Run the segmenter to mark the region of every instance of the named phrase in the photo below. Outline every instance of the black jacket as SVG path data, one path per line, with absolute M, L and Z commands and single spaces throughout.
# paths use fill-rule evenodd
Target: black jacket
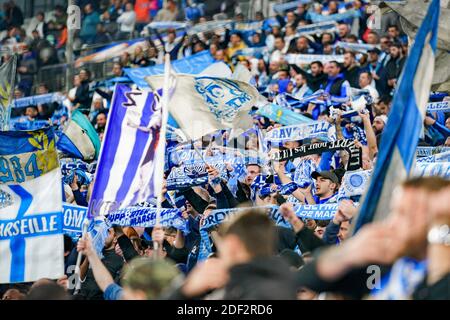
M 308 87 L 314 92 L 318 90 L 327 83 L 328 79 L 327 75 L 323 73 L 319 74 L 320 75 L 315 76 L 298 67 L 297 66 L 296 71 L 300 73 L 306 78 Z
M 450 273 L 447 273 L 445 276 L 435 283 L 429 287 L 426 283 L 426 277 L 423 283 L 417 288 L 413 295 L 413 300 L 450 300 Z
M 351 87 L 355 88 L 359 88 L 359 76 L 361 71 L 359 67 L 355 66 L 353 66 L 355 67 L 347 68 L 343 71 L 344 77 L 349 83 Z
M 106 268 L 110 273 L 114 280 L 117 282 L 119 281 L 120 273 L 122 269 L 124 263 L 123 258 L 116 254 L 114 249 L 110 250 L 103 250 L 102 252 L 104 256 L 102 261 Z M 103 300 L 103 294 L 96 282 L 93 273 L 92 269 L 89 269 L 87 273 L 85 281 L 82 284 L 80 294 L 89 300 Z
M 86 80 L 81 82 L 80 86 L 78 87 L 77 88 L 75 95 L 75 100 L 72 102 L 75 104 L 79 103 L 81 106 L 81 108 L 88 109 L 90 109 L 92 101 L 92 97 L 90 94 L 90 90 L 89 81 Z
M 294 279 L 294 275 L 289 269 L 288 265 L 279 257 L 263 257 L 254 259 L 248 263 L 234 266 L 230 270 L 230 279 L 225 288 L 224 300 L 291 300 L 296 299 L 296 294 L 297 290 Z

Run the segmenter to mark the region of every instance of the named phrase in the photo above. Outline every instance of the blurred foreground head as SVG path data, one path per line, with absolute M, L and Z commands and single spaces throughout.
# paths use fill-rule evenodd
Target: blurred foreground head
M 266 257 L 271 257 L 274 253 L 275 233 L 272 220 L 265 213 L 260 210 L 255 209 L 251 209 L 232 217 L 228 222 L 223 224 L 219 230 L 221 237 L 219 248 L 220 254 L 228 266 L 245 263 L 255 258 Z
M 124 288 L 123 299 L 126 300 L 145 300 L 162 299 L 180 284 L 183 278 L 179 270 L 174 264 L 167 260 L 159 259 L 155 259 L 144 257 L 134 258 L 125 268 L 122 283 Z

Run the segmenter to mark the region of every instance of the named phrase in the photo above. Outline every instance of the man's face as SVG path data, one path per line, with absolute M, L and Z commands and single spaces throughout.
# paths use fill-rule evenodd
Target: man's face
M 335 1 L 331 1 L 329 4 L 329 12 L 332 13 L 336 13 L 338 11 L 337 8 L 337 3 Z
M 445 147 L 450 147 L 450 137 L 447 137 L 447 138 L 444 144 Z
M 387 115 L 389 111 L 389 107 L 383 102 L 379 102 L 381 103 L 376 104 L 376 108 L 378 112 L 379 115 L 383 115 L 381 114 Z
M 260 174 L 260 167 L 256 165 L 248 165 L 247 168 L 247 174 L 245 178 L 245 183 L 250 186 L 254 180 L 256 176 Z
M 84 8 L 85 13 L 87 14 L 91 13 L 92 9 L 92 6 L 89 4 L 87 4 Z
M 328 70 L 328 74 L 330 77 L 334 77 L 338 75 L 340 71 L 340 70 L 336 64 L 334 63 L 330 63 L 327 72 Z
M 399 251 L 404 255 L 412 257 L 423 254 L 426 249 L 427 224 L 428 202 L 429 193 L 421 189 L 411 188 L 399 188 L 394 190 L 391 205 L 391 213 L 389 217 L 386 221 L 386 227 L 390 227 L 395 229 L 395 236 L 398 237 L 396 245 L 400 247 Z
M 322 68 L 316 63 L 317 64 L 312 64 L 311 67 L 311 74 L 314 76 L 316 76 L 322 72 Z
M 114 76 L 121 76 L 122 74 L 122 69 L 120 65 L 115 64 L 113 67 L 112 73 L 113 71 Z
M 302 37 L 297 40 L 297 49 L 300 50 L 304 50 L 308 48 L 308 42 L 306 38 L 305 38 Z
M 44 86 L 39 86 L 38 89 L 38 94 L 41 95 L 48 93 L 48 89 Z
M 279 68 L 280 68 L 279 63 L 275 61 L 271 61 L 269 65 L 269 70 L 272 74 L 278 72 Z
M 283 143 L 283 146 L 288 149 L 293 149 L 299 147 L 299 142 L 295 141 L 287 141 Z
M 332 39 L 330 34 L 324 34 L 322 38 L 322 44 L 328 44 L 332 42 Z
M 176 37 L 174 33 L 173 32 L 169 32 L 171 33 L 168 33 L 168 40 L 171 44 L 172 43 L 174 42 Z
M 338 33 L 341 38 L 345 37 L 347 35 L 348 29 L 347 25 L 343 24 L 339 24 L 341 25 L 338 25 Z
M 398 48 L 395 46 L 391 46 L 389 50 L 390 50 L 390 53 L 393 58 L 397 58 L 399 56 L 400 52 L 399 48 Z
M 297 74 L 299 75 L 296 75 L 294 79 L 295 79 L 295 82 L 297 86 L 298 87 L 302 86 L 304 83 L 305 82 L 303 76 L 301 74 Z
M 448 129 L 450 129 L 450 117 L 448 117 L 445 122 L 445 127 Z
M 103 103 L 102 99 L 95 99 L 93 105 L 93 106 L 95 110 L 98 110 L 102 109 L 103 105 Z
M 283 70 L 284 71 L 279 71 L 278 75 L 278 79 L 281 80 L 285 80 L 289 78 L 289 73 L 287 71 Z
M 275 41 L 274 45 L 277 50 L 283 50 L 285 45 L 283 39 L 281 38 L 276 38 Z
M 325 231 L 325 227 L 317 226 L 314 231 L 314 233 L 318 238 L 322 239 L 323 237 L 323 235 Z
M 394 27 L 389 27 L 388 30 L 388 34 L 391 38 L 395 38 L 398 37 L 399 34 L 396 28 Z
M 374 63 L 376 63 L 377 62 L 379 58 L 378 54 L 374 52 L 370 52 L 369 55 L 369 62 Z
M 338 235 L 338 238 L 340 241 L 341 242 L 348 238 L 350 234 L 349 233 L 350 227 L 350 223 L 347 221 L 341 223 L 340 228 Z
M 361 73 L 359 79 L 359 84 L 361 88 L 363 88 L 367 86 L 368 85 L 370 85 L 370 81 L 371 82 L 369 77 L 367 73 Z
M 383 131 L 385 124 L 382 120 L 377 118 L 377 119 L 374 120 L 373 125 L 372 125 L 375 132 L 377 134 L 381 133 Z
M 115 245 L 115 235 L 113 227 L 108 230 L 108 235 L 105 241 L 104 247 L 107 249 L 113 248 Z
M 287 19 L 288 23 L 293 23 L 295 20 L 295 16 L 293 12 L 288 12 L 286 16 L 287 16 Z
M 30 118 L 34 119 L 37 115 L 38 113 L 37 109 L 30 107 L 29 106 L 26 110 L 26 111 L 25 115 Z
M 233 46 L 235 46 L 239 45 L 241 40 L 238 35 L 235 34 L 231 35 L 230 40 L 230 41 Z
M 352 55 L 348 53 L 344 54 L 344 61 L 343 63 L 346 68 L 347 68 L 354 64 L 354 59 Z
M 102 113 L 97 116 L 97 118 L 96 123 L 99 128 L 104 128 L 106 125 L 107 120 L 105 115 Z
M 215 60 L 220 61 L 224 61 L 225 59 L 224 51 L 222 50 L 218 50 L 215 55 Z
M 386 51 L 389 47 L 390 43 L 389 39 L 386 37 L 382 37 L 380 40 L 380 46 L 382 51 Z
M 320 197 L 330 195 L 332 195 L 336 186 L 337 185 L 330 180 L 319 176 L 316 181 L 316 195 Z
M 368 44 L 376 44 L 378 43 L 378 39 L 376 35 L 372 33 L 369 33 L 367 39 Z
M 80 70 L 79 77 L 81 81 L 87 80 L 87 72 L 85 70 L 82 70 L 81 72 Z

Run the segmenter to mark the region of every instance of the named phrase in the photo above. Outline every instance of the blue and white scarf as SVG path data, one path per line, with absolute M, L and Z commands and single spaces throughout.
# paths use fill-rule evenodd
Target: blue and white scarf
M 371 292 L 370 297 L 377 300 L 402 300 L 411 299 L 412 295 L 416 289 L 425 278 L 427 273 L 427 261 L 419 261 L 405 257 L 396 261 L 391 270 Z
M 439 112 L 437 111 L 444 112 L 450 112 L 450 101 L 441 101 L 439 102 L 431 102 L 427 104 L 427 112 Z
M 136 227 L 154 227 L 156 224 L 157 208 L 129 207 L 128 208 L 120 209 L 108 214 L 107 218 L 109 223 L 113 225 Z M 160 218 L 159 222 L 162 227 L 173 227 L 184 232 L 187 232 L 187 221 L 182 216 L 180 209 L 160 209 Z
M 287 126 L 272 129 L 272 130 L 267 133 L 265 139 L 266 141 L 275 142 L 300 141 L 298 140 L 317 138 L 327 138 L 329 130 L 331 126 L 328 122 L 324 121 L 314 121 L 316 122 L 303 124 Z

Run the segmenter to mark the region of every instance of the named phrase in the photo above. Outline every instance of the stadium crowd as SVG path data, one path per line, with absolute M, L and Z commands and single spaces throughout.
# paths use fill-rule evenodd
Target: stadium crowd
M 346 151 L 332 150 L 285 161 L 265 162 L 258 157 L 247 159 L 241 175 L 228 164 L 225 174 L 209 165 L 207 183 L 170 190 L 164 188 L 162 208 L 182 208 L 184 219 L 188 221 L 188 232 L 171 228 L 110 227 L 100 257 L 93 246 L 90 236 L 76 241 L 65 234 L 64 249 L 66 276 L 58 280 L 43 279 L 34 283 L 0 285 L 3 299 L 258 299 L 448 299 L 449 263 L 449 246 L 429 241 L 428 232 L 437 226 L 450 224 L 449 181 L 439 177 L 418 177 L 407 180 L 394 192 L 390 216 L 382 222 L 372 222 L 351 237 L 360 196 L 340 197 L 350 159 Z M 78 46 L 128 41 L 145 34 L 145 44 L 114 58 L 109 78 L 98 81 L 87 67 L 80 66 L 73 80 L 73 88 L 64 94 L 66 100 L 13 109 L 12 116 L 22 129 L 34 129 L 49 122 L 61 129 L 74 110 L 79 110 L 88 117 L 102 141 L 105 132 L 114 85 L 104 85 L 109 80 L 125 76 L 124 69 L 161 65 L 167 52 L 173 62 L 207 50 L 216 62 L 222 61 L 233 71 L 241 64 L 252 76 L 250 81 L 268 101 L 281 104 L 283 98 L 308 102 L 294 106 L 288 102 L 284 104 L 295 113 L 310 119 L 329 123 L 338 139 L 352 139 L 362 151 L 362 170 L 372 170 L 375 165 L 395 92 L 408 52 L 409 39 L 403 31 L 394 12 L 386 14 L 378 30 L 367 28 L 367 1 L 312 1 L 278 13 L 270 19 L 258 11 L 253 22 L 261 22 L 262 29 L 244 31 L 228 27 L 199 34 L 147 27 L 151 22 L 188 21 L 193 25 L 230 19 L 238 23 L 247 21 L 237 8 L 238 1 L 189 1 L 151 1 L 130 0 L 84 1 L 78 3 L 83 12 L 81 28 L 77 34 Z M 66 8 L 57 6 L 51 17 L 41 11 L 26 25 L 21 9 L 11 1 L 7 1 L 0 15 L 1 47 L 19 47 L 18 80 L 14 95 L 16 99 L 50 93 L 49 83 L 35 83 L 35 75 L 41 67 L 65 62 L 65 46 L 67 42 Z M 65 201 L 87 207 L 96 170 L 87 170 L 93 165 L 88 164 L 64 176 Z M 450 113 L 431 112 L 426 114 L 420 146 L 450 147 Z M 245 135 L 241 149 L 258 154 L 264 148 L 257 132 L 269 133 L 282 127 L 281 123 L 255 112 L 253 117 L 256 130 Z M 296 30 L 313 25 L 314 16 L 339 14 L 353 9 L 359 11 L 359 17 L 340 19 L 332 30 L 300 34 Z M 335 204 L 339 206 L 331 220 L 300 218 L 295 213 L 295 205 Z M 245 211 L 206 233 L 201 228 L 213 210 L 246 207 Z M 224 130 L 203 138 L 198 144 L 203 150 L 223 150 L 233 145 L 228 139 L 229 132 Z M 258 206 L 276 205 L 288 226 L 276 226 Z M 321 141 L 317 138 L 279 142 L 271 148 L 286 150 Z M 289 59 L 289 55 L 343 56 L 343 61 L 328 59 L 297 63 Z M 73 273 L 78 251 L 83 254 L 80 291 L 74 289 Z M 363 98 L 363 107 L 350 117 L 345 117 L 356 94 Z M 379 266 L 381 284 L 370 286 L 370 266 Z M 6 52 L 2 54 L 2 64 L 12 56 Z M 435 101 L 448 100 L 448 93 L 437 97 Z

